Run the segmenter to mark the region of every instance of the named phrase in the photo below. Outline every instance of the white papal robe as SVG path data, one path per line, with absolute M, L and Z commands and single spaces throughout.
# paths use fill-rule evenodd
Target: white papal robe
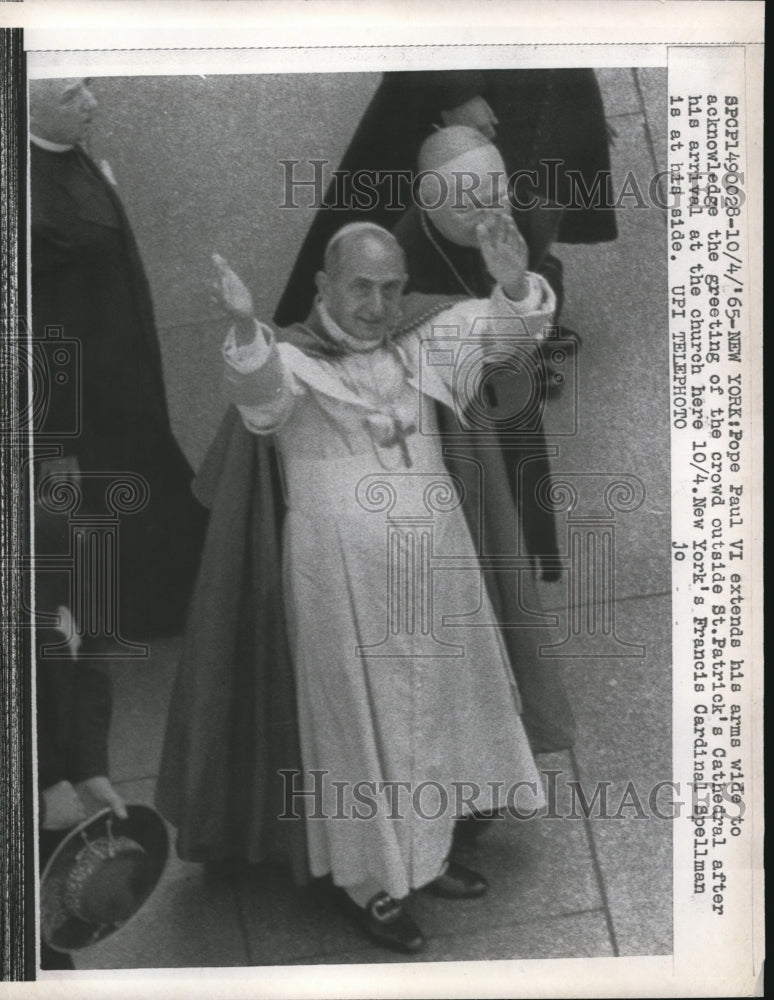
M 466 300 L 385 346 L 332 358 L 311 357 L 289 344 L 275 342 L 270 329 L 258 323 L 254 343 L 237 347 L 232 330 L 224 346 L 227 372 L 246 427 L 256 434 L 276 433 L 282 462 L 288 508 L 283 537 L 284 581 L 290 644 L 295 668 L 304 774 L 294 786 L 316 794 L 295 798 L 295 806 L 306 814 L 311 872 L 345 887 L 371 882 L 399 899 L 438 876 L 449 851 L 455 816 L 475 810 L 511 807 L 527 812 L 543 805 L 542 787 L 519 715 L 518 691 L 477 565 L 475 550 L 455 486 L 444 466 L 429 396 L 451 405 L 455 358 L 477 338 L 493 334 L 497 351 L 504 350 L 503 330 L 514 331 L 513 316 L 521 316 L 535 337 L 552 318 L 554 296 L 543 279 L 529 274 L 530 294 L 521 302 L 510 302 L 498 288 L 489 300 Z M 347 338 L 318 303 L 322 324 L 334 342 Z M 478 610 L 475 627 L 454 619 Z

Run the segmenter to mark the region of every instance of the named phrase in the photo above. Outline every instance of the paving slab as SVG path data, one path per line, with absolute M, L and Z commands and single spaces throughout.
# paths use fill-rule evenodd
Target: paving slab
M 494 960 L 580 958 L 589 956 L 612 957 L 613 953 L 604 913 L 600 909 L 583 913 L 534 920 L 526 924 L 496 928 L 482 932 L 475 931 L 437 936 L 429 939 L 425 950 L 412 961 L 427 962 L 448 962 Z M 375 948 L 360 949 L 335 955 L 320 956 L 314 961 L 318 965 L 364 963 L 406 963 L 406 957 L 380 950 L 378 957 L 374 957 Z
M 413 908 L 421 926 L 430 934 L 463 934 L 475 930 L 528 923 L 542 918 L 598 908 L 602 902 L 593 867 L 588 843 L 582 823 L 538 818 L 528 821 L 509 818 L 489 824 L 490 828 L 469 848 L 455 853 L 462 863 L 486 875 L 490 882 L 489 892 L 480 900 L 461 901 L 452 905 L 425 892 L 416 894 Z M 557 814 L 564 815 L 567 811 L 565 782 L 557 785 Z
M 563 677 L 578 723 L 574 760 L 580 778 L 583 782 L 632 780 L 645 785 L 672 778 L 672 716 L 671 595 L 619 601 L 616 608 L 616 630 L 621 639 L 644 646 L 644 657 L 581 657 L 565 660 Z
M 622 811 L 626 819 L 592 819 L 589 824 L 599 862 L 601 876 L 619 955 L 627 956 L 667 955 L 673 952 L 672 836 L 674 820 L 664 819 L 652 813 L 645 799 L 641 805 L 648 818 L 637 818 L 641 812 L 636 806 Z M 610 802 L 621 803 L 627 795 L 627 782 L 613 782 L 609 790 Z M 665 817 L 672 812 L 668 797 L 659 796 L 658 811 Z M 629 790 L 629 801 L 633 801 Z
M 150 641 L 150 658 L 143 660 L 117 660 L 110 667 L 113 684 L 113 708 L 109 744 L 110 773 L 115 782 L 153 777 L 158 770 L 169 699 L 182 643 L 180 637 Z
M 665 234 L 664 213 L 654 207 L 623 207 L 617 211 L 619 237 L 613 243 L 556 247 L 565 267 L 566 305 L 562 321 L 584 337 L 577 361 L 577 396 L 568 384 L 558 404 L 549 401 L 545 418 L 548 441 L 559 448 L 559 455 L 551 461 L 555 481 L 565 479 L 582 494 L 574 515 L 585 513 L 594 502 L 615 521 L 616 591 L 619 597 L 666 592 L 670 587 L 669 550 L 670 497 L 668 324 L 665 295 L 667 276 L 663 250 Z M 613 190 L 619 193 L 629 170 L 645 198 L 653 169 L 641 115 L 622 119 L 613 154 Z M 558 514 L 560 548 L 565 555 L 569 544 L 567 513 Z M 604 496 L 604 487 L 620 479 L 629 484 L 618 497 Z M 573 427 L 567 412 L 577 400 L 577 432 L 568 436 L 564 432 Z M 626 491 L 631 485 L 643 495 L 627 507 Z M 544 604 L 556 606 L 555 590 L 543 588 Z
M 627 67 L 597 68 L 596 73 L 599 84 L 605 110 L 606 117 L 613 118 L 621 115 L 632 114 L 641 111 L 641 105 L 633 77 L 632 69 Z
M 667 67 L 638 67 L 635 72 L 641 95 L 645 117 L 652 141 L 656 165 L 659 170 L 667 170 Z

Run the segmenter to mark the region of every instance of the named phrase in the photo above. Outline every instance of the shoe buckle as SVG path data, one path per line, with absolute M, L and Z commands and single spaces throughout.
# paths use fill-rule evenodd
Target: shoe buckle
M 386 893 L 381 893 L 374 898 L 371 904 L 371 912 L 378 921 L 384 923 L 389 923 L 396 919 L 399 915 L 401 910 L 401 903 Z

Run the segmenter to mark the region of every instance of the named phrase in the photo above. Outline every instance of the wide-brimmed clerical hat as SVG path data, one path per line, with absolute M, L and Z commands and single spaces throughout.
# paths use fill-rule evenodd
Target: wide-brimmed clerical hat
M 102 940 L 126 924 L 150 897 L 163 872 L 169 854 L 169 840 L 164 821 L 153 808 L 143 805 L 127 805 L 127 820 L 120 820 L 111 810 L 106 808 L 71 830 L 49 859 L 41 876 L 40 893 L 41 938 L 54 950 L 66 952 L 78 950 Z

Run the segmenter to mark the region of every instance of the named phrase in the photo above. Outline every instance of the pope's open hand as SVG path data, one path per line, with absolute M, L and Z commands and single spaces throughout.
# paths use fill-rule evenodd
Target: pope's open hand
M 215 277 L 213 281 L 213 294 L 216 301 L 238 322 L 249 320 L 254 316 L 254 310 L 252 296 L 243 282 L 228 265 L 224 258 L 217 254 L 212 254 L 211 258 L 215 269 Z
M 508 297 L 517 301 L 525 297 L 528 291 L 525 275 L 528 259 L 527 246 L 512 217 L 505 212 L 482 212 L 482 218 L 476 228 L 476 234 L 485 264 L 492 278 L 502 286 L 503 290 Z

